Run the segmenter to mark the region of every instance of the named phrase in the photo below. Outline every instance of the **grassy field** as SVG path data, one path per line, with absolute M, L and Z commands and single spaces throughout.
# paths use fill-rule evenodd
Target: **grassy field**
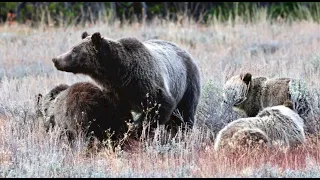
M 237 153 L 227 152 L 214 153 L 213 148 L 213 138 L 226 122 L 234 120 L 242 115 L 232 111 L 228 112 L 225 116 L 220 116 L 221 89 L 224 83 L 230 76 L 243 72 L 249 72 L 256 76 L 299 78 L 305 80 L 308 87 L 312 93 L 313 109 L 316 114 L 315 121 L 320 117 L 319 105 L 320 91 L 320 25 L 310 21 L 295 22 L 290 24 L 280 22 L 270 23 L 262 17 L 258 23 L 248 25 L 238 20 L 235 24 L 227 23 L 216 23 L 206 26 L 187 21 L 180 24 L 155 20 L 150 24 L 143 26 L 139 24 L 126 25 L 122 26 L 118 23 L 89 25 L 85 27 L 73 27 L 63 28 L 41 27 L 37 29 L 32 29 L 22 25 L 14 27 L 0 26 L 0 33 L 0 177 L 320 177 L 320 144 L 317 136 L 308 138 L 306 145 L 292 150 L 275 149 L 271 150 L 242 151 Z M 131 141 L 129 149 L 119 150 L 113 152 L 108 148 L 88 154 L 85 147 L 86 143 L 82 138 L 78 138 L 75 148 L 71 149 L 63 140 L 59 140 L 57 130 L 46 134 L 41 124 L 34 118 L 35 106 L 35 95 L 39 93 L 45 94 L 52 88 L 61 83 L 71 84 L 81 81 L 92 81 L 89 77 L 57 71 L 53 65 L 51 59 L 65 51 L 80 40 L 82 31 L 92 33 L 99 31 L 103 36 L 115 39 L 128 36 L 134 36 L 142 40 L 157 38 L 174 42 L 191 53 L 196 60 L 200 68 L 202 79 L 202 94 L 197 116 L 196 124 L 193 130 L 184 134 L 180 133 L 167 144 L 162 144 L 160 140 L 164 133 L 160 126 L 156 131 L 154 137 L 147 137 L 142 141 Z

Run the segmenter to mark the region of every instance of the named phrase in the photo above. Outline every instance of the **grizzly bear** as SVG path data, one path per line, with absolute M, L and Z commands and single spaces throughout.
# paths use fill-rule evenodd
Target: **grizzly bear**
M 61 84 L 52 89 L 52 90 L 43 97 L 39 93 L 38 100 L 38 105 L 37 114 L 45 118 L 45 122 L 44 125 L 47 131 L 51 127 L 57 126 L 65 129 L 69 140 L 71 141 L 82 132 L 89 137 L 92 135 L 102 142 L 104 140 L 109 137 L 106 131 L 110 130 L 112 140 L 120 140 L 128 130 L 127 122 L 129 123 L 132 118 L 129 108 L 122 105 L 126 103 L 120 103 L 118 99 L 107 91 L 102 90 L 97 86 L 89 82 L 79 82 L 70 86 L 65 84 Z
M 254 77 L 249 73 L 244 73 L 231 77 L 225 84 L 223 90 L 223 103 L 224 107 L 232 107 L 236 110 L 244 112 L 249 117 L 253 117 L 257 115 L 263 108 L 268 107 L 274 106 L 281 105 L 288 100 L 293 102 L 293 107 L 296 112 L 304 119 L 306 127 L 306 131 L 311 134 L 315 132 L 313 118 L 309 118 L 312 113 L 311 108 L 310 96 L 305 84 L 300 80 L 289 78 L 273 78 L 269 79 L 265 77 Z
M 199 68 L 190 54 L 173 43 L 162 40 L 148 40 L 143 42 L 133 37 L 122 38 L 117 40 L 102 37 L 98 31 L 90 36 L 85 31 L 82 35 L 82 41 L 75 45 L 68 51 L 52 59 L 55 67 L 61 71 L 84 74 L 89 76 L 102 87 L 111 91 L 123 101 L 127 101 L 132 111 L 141 115 L 137 123 L 146 118 L 145 107 L 151 104 L 157 104 L 155 113 L 158 117 L 155 122 L 161 125 L 169 122 L 174 111 L 177 110 L 182 114 L 183 122 L 178 122 L 178 124 L 193 126 L 200 95 L 201 87 Z
M 297 113 L 293 111 L 293 107 L 292 102 L 287 101 L 282 105 L 274 106 L 265 108 L 261 111 L 254 117 L 240 118 L 228 124 L 217 134 L 216 139 L 214 145 L 214 149 L 217 150 L 222 147 L 235 148 L 240 148 L 236 146 L 251 145 L 255 145 L 259 143 L 265 144 L 269 147 L 273 147 L 273 145 L 282 145 L 286 147 L 293 147 L 305 143 L 305 134 L 303 126 L 304 124 L 303 120 Z

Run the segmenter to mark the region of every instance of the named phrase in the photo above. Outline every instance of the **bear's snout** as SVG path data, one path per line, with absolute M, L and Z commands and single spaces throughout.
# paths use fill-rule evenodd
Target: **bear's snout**
M 52 61 L 53 62 L 55 67 L 59 70 L 61 70 L 62 69 L 61 64 L 59 61 L 59 58 L 55 57 L 57 58 L 53 58 Z
M 54 58 L 52 59 L 53 63 L 55 63 L 59 60 L 56 58 Z

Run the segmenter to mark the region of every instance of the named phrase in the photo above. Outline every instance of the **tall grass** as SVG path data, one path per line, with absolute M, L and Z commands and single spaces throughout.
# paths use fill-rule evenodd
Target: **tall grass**
M 149 24 L 142 25 L 138 23 L 121 25 L 117 22 L 110 24 L 97 24 L 93 26 L 81 27 L 74 26 L 66 28 L 41 27 L 34 29 L 23 26 L 12 27 L 0 26 L 0 115 L 0 177 L 7 177 L 319 177 L 319 143 L 318 136 L 310 137 L 305 146 L 290 150 L 277 149 L 254 151 L 244 150 L 237 153 L 225 152 L 217 153 L 213 151 L 213 140 L 217 132 L 227 123 L 243 115 L 230 109 L 222 114 L 220 106 L 222 87 L 225 81 L 231 76 L 245 71 L 250 72 L 255 76 L 302 78 L 312 93 L 313 105 L 317 122 L 320 113 L 319 109 L 320 85 L 318 78 L 320 74 L 320 29 L 319 24 L 312 21 L 303 21 L 291 23 L 282 22 L 270 23 L 265 15 L 260 15 L 260 20 L 253 23 L 246 23 L 240 20 L 233 23 L 225 23 L 217 21 L 209 25 L 202 25 L 190 20 L 177 23 L 156 19 Z M 202 84 L 202 95 L 196 118 L 196 125 L 192 131 L 183 133 L 181 132 L 167 143 L 162 143 L 162 139 L 166 134 L 160 126 L 151 136 L 144 136 L 143 140 L 130 140 L 128 145 L 122 150 L 112 151 L 107 147 L 98 152 L 86 152 L 86 142 L 79 136 L 73 149 L 63 140 L 59 140 L 57 130 L 46 134 L 39 119 L 34 118 L 35 108 L 35 95 L 39 93 L 45 94 L 52 88 L 61 83 L 71 84 L 81 81 L 93 81 L 85 76 L 57 71 L 54 67 L 51 59 L 68 49 L 81 40 L 81 34 L 84 30 L 92 33 L 99 31 L 105 37 L 116 39 L 131 36 L 144 40 L 157 38 L 174 42 L 188 51 L 196 60 L 201 72 Z

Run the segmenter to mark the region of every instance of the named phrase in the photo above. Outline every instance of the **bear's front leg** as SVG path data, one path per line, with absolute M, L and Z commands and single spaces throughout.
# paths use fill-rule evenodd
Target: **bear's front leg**
M 165 124 L 170 120 L 174 110 L 176 109 L 176 103 L 174 99 L 174 98 L 171 97 L 167 92 L 163 90 L 159 90 L 158 99 L 158 103 L 160 106 L 158 111 L 159 115 L 159 119 L 158 120 L 160 125 L 164 125 Z

